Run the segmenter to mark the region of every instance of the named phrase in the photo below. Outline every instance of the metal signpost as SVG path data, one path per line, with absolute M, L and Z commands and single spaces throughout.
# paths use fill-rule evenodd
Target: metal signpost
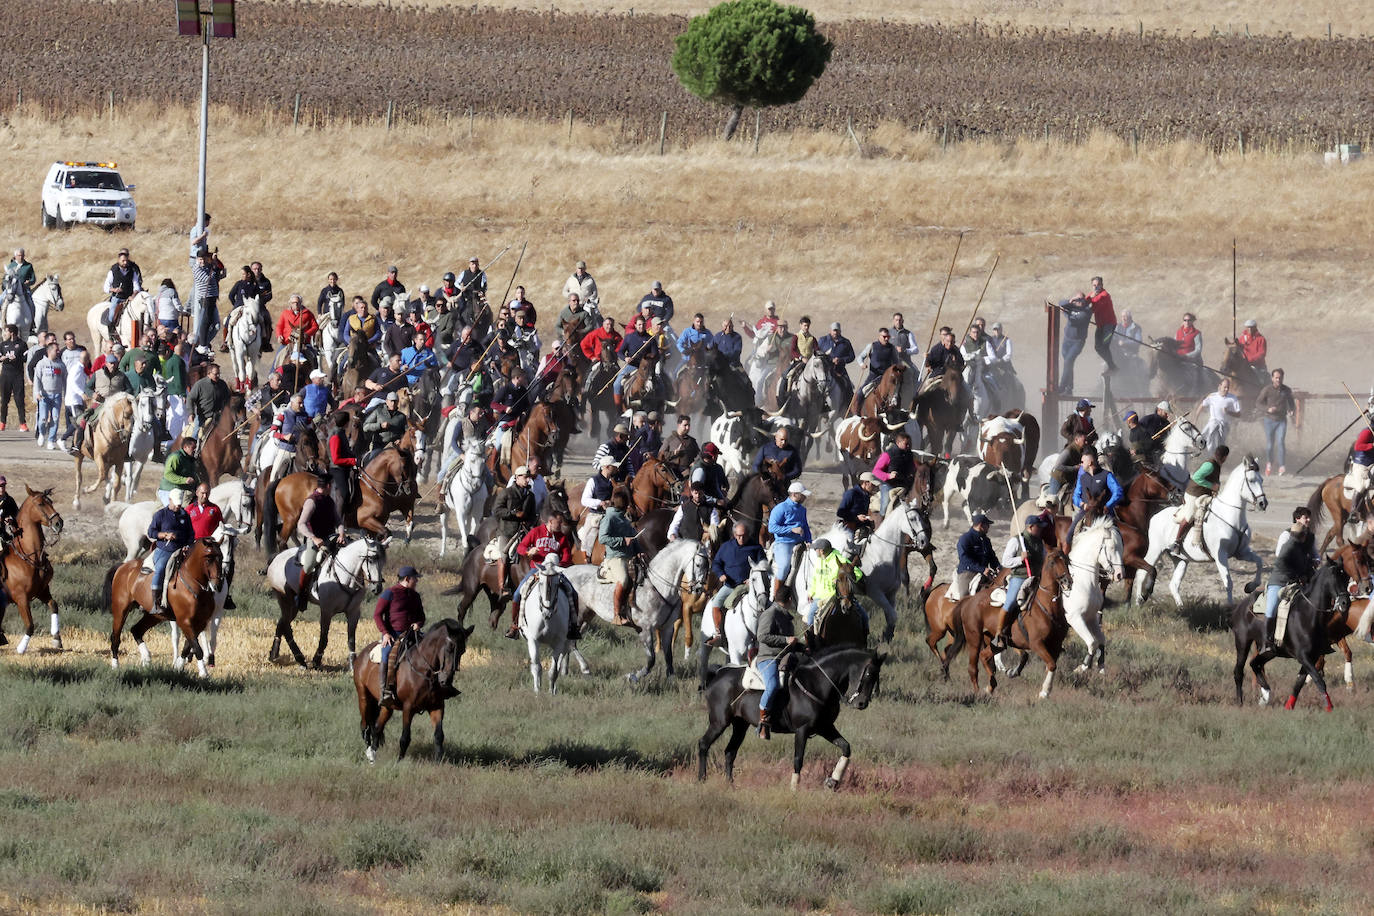
M 208 142 L 209 46 L 209 37 L 235 38 L 235 0 L 210 0 L 210 10 L 201 10 L 199 0 L 176 0 L 177 18 L 179 35 L 202 36 L 201 111 L 199 142 L 199 160 L 195 225 L 195 238 L 205 231 L 207 154 Z M 202 19 L 210 19 L 209 28 L 203 27 Z

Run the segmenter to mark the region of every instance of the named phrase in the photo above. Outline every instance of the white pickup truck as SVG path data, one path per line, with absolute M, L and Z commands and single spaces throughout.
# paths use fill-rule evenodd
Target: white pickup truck
M 41 205 L 42 227 L 64 229 L 75 223 L 90 223 L 107 228 L 135 228 L 136 206 L 131 193 L 136 186 L 125 184 L 117 168 L 117 162 L 81 162 L 53 162 L 43 183 Z

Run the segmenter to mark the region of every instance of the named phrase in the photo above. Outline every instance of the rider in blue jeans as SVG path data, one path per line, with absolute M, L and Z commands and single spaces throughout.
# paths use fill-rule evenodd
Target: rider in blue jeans
M 779 689 L 778 666 L 780 655 L 798 642 L 790 610 L 773 601 L 760 615 L 757 627 L 759 645 L 755 665 L 765 683 L 760 699 L 759 735 L 766 739 L 770 737 L 772 699 Z
M 152 584 L 153 614 L 166 614 L 166 609 L 163 596 L 163 588 L 168 564 L 177 551 L 192 544 L 195 539 L 191 518 L 184 508 L 186 493 L 180 489 L 173 489 L 168 492 L 168 504 L 156 512 L 146 533 L 155 546 L 153 555 L 154 569 Z
M 774 579 L 772 589 L 772 600 L 777 601 L 779 591 L 791 568 L 794 553 L 799 546 L 809 542 L 811 537 L 806 510 L 803 504 L 810 493 L 800 481 L 793 481 L 788 490 L 788 498 L 780 502 L 771 510 L 768 521 L 769 532 L 775 537 L 771 548 Z

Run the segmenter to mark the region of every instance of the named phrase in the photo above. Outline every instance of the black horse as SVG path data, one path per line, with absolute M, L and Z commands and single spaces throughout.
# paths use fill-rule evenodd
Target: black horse
M 792 789 L 798 785 L 808 739 L 816 734 L 838 747 L 841 757 L 825 786 L 834 789 L 838 787 L 850 760 L 851 747 L 834 725 L 843 703 L 858 709 L 866 708 L 879 682 L 881 669 L 887 657 L 886 646 L 872 652 L 864 648 L 838 647 L 800 658 L 786 690 L 782 690 L 770 727 L 773 732 L 794 734 Z M 706 779 L 708 750 L 727 728 L 733 729 L 725 750 L 725 774 L 732 783 L 735 757 L 749 729 L 758 725 L 760 691 L 742 689 L 743 667 L 724 667 L 715 672 L 704 687 L 710 724 L 698 743 L 698 780 Z
M 1287 619 L 1286 629 L 1278 651 L 1259 651 L 1249 664 L 1260 685 L 1263 698 L 1266 702 L 1271 689 L 1264 673 L 1264 666 L 1277 655 L 1298 660 L 1300 669 L 1291 694 L 1285 704 L 1285 709 L 1293 709 L 1306 679 L 1310 677 L 1319 689 L 1326 709 L 1331 711 L 1332 703 L 1318 661 L 1334 650 L 1325 623 L 1331 611 L 1342 612 L 1348 609 L 1351 599 L 1347 589 L 1350 579 L 1345 570 L 1330 557 L 1323 561 L 1308 585 L 1294 596 Z M 1262 592 L 1240 599 L 1233 609 L 1231 622 L 1236 648 L 1234 675 L 1237 705 L 1243 703 L 1243 682 L 1246 659 L 1253 645 L 1264 643 L 1266 622 L 1264 616 L 1254 614 L 1251 608 Z
M 781 471 L 771 459 L 765 462 L 767 472 L 752 472 L 742 478 L 735 491 L 722 508 L 724 513 L 734 522 L 744 523 L 748 531 L 745 541 L 763 543 L 769 514 L 774 506 L 786 497 L 786 488 Z

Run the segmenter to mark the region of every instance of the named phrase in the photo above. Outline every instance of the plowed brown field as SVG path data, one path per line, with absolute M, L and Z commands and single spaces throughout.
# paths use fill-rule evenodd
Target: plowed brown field
M 1146 141 L 1191 138 L 1218 149 L 1235 145 L 1241 133 L 1248 145 L 1324 144 L 1340 139 L 1362 140 L 1374 116 L 1374 100 L 1365 90 L 1374 55 L 1374 40 L 1120 34 L 863 22 L 826 24 L 837 48 L 830 70 L 802 104 L 765 113 L 767 129 L 870 127 L 884 121 L 948 132 L 949 137 L 1045 135 L 1080 141 L 1096 128 Z M 691 140 L 719 129 L 722 113 L 681 90 L 669 67 L 672 41 L 686 20 L 667 16 L 578 14 L 482 9 L 353 8 L 326 4 L 243 4 L 239 40 L 215 42 L 214 96 L 239 108 L 290 119 L 299 92 L 305 123 L 344 118 L 375 120 L 392 104 L 399 119 L 422 109 L 559 119 L 572 110 L 578 120 L 611 126 L 631 141 L 657 135 L 661 112 L 668 111 L 671 137 Z M 11 0 L 0 39 L 0 83 L 54 114 L 90 112 L 109 101 L 190 102 L 198 96 L 197 41 L 177 37 L 170 4 L 163 2 L 92 3 L 85 0 Z

